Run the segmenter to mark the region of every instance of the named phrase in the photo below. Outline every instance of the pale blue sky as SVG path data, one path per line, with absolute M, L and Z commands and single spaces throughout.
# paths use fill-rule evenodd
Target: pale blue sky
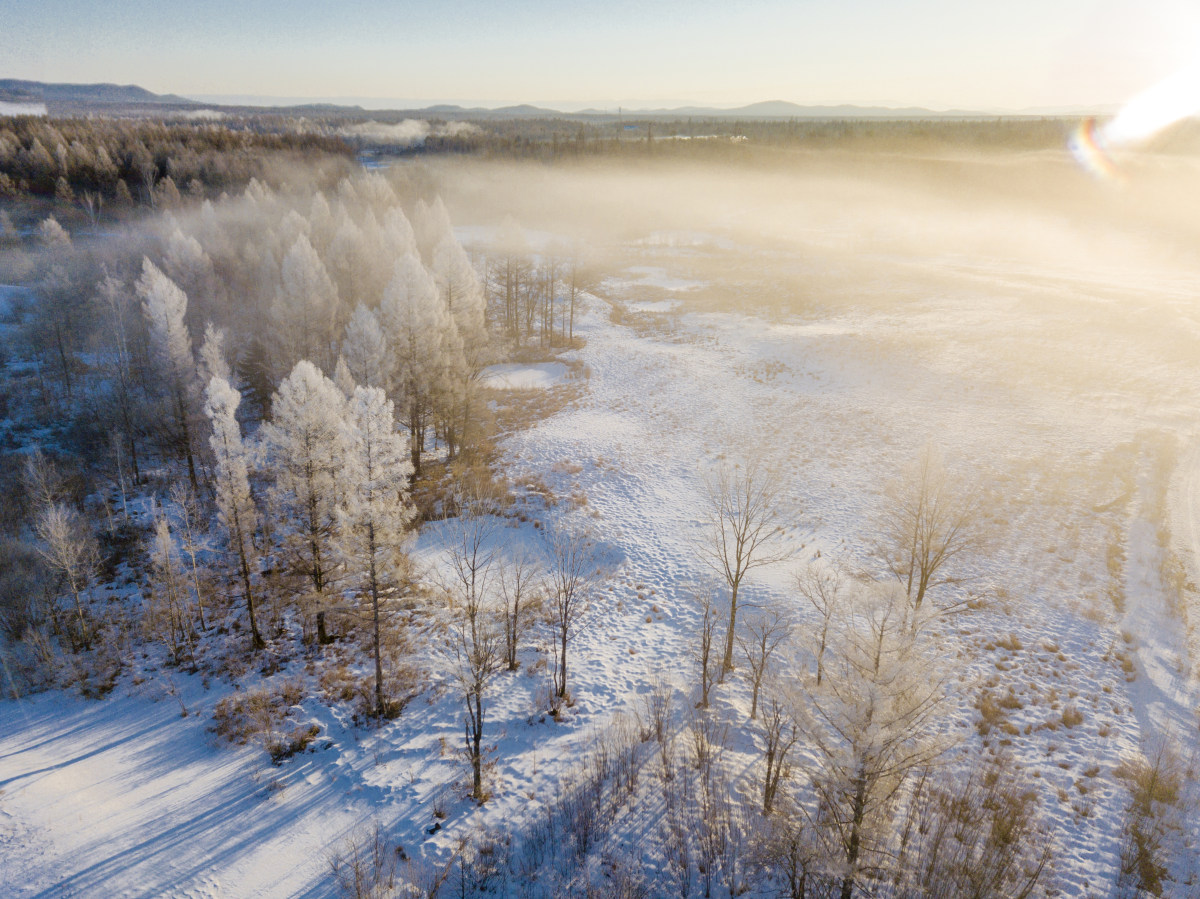
M 1200 4 L 1181 0 L 806 0 L 693 0 L 686 2 L 527 0 L 313 2 L 309 0 L 119 0 L 0 0 L 0 76 L 53 81 L 135 83 L 161 93 L 470 102 L 631 105 L 689 101 L 723 106 L 776 98 L 802 103 L 843 103 L 985 108 L 1015 108 L 1119 102 L 1200 54 Z

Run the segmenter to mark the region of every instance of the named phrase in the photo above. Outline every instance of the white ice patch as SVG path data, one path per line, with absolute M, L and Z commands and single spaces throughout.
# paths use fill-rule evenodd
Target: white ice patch
M 481 381 L 484 387 L 503 390 L 527 390 L 546 389 L 555 385 L 567 377 L 567 368 L 562 362 L 531 364 L 501 364 L 488 367 L 483 371 Z

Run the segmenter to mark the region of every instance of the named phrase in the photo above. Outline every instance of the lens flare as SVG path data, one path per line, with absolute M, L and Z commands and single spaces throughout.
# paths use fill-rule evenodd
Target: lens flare
M 1168 127 L 1200 111 L 1200 60 L 1139 94 L 1127 103 L 1112 120 L 1099 127 L 1093 118 L 1084 119 L 1069 141 L 1070 150 L 1082 166 L 1096 176 L 1106 180 L 1120 180 L 1120 172 L 1113 159 L 1112 152 L 1145 142 Z
M 1090 117 L 1082 121 L 1069 140 L 1069 148 L 1074 157 L 1084 169 L 1102 180 L 1121 181 L 1123 176 L 1108 152 L 1104 143 L 1104 136 L 1094 118 Z

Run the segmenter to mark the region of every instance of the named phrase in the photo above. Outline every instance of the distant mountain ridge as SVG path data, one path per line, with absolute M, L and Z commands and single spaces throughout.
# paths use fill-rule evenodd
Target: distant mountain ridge
M 444 103 L 415 108 L 398 105 L 390 109 L 368 109 L 350 102 L 339 103 L 336 99 L 286 103 L 286 98 L 255 98 L 249 102 L 236 102 L 241 98 L 195 100 L 172 94 L 156 94 L 137 85 L 49 83 L 17 79 L 0 79 L 0 102 L 19 104 L 44 103 L 50 114 L 77 114 L 97 107 L 131 113 L 180 109 L 258 110 L 295 113 L 347 113 L 355 116 L 397 111 L 412 116 L 485 119 L 552 118 L 583 119 L 672 119 L 691 118 L 737 120 L 819 119 L 918 119 L 1092 115 L 1109 112 L 1108 107 L 1076 108 L 1066 107 L 1014 110 L 936 110 L 915 106 L 803 105 L 781 100 L 763 101 L 732 108 L 693 105 L 665 108 L 589 108 L 571 113 L 525 103 L 494 108 Z
M 51 83 L 16 79 L 0 79 L 0 100 L 17 103 L 43 102 L 47 104 L 135 105 L 194 106 L 201 105 L 189 99 L 175 95 L 159 95 L 135 85 L 118 85 L 109 83 L 83 84 Z

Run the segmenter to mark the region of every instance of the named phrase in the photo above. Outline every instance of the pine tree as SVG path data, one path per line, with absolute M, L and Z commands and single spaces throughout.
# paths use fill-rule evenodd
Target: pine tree
M 380 387 L 358 386 L 351 398 L 343 431 L 345 488 L 337 512 L 337 547 L 351 581 L 369 598 L 375 668 L 376 714 L 382 716 L 386 712 L 381 651 L 381 619 L 384 596 L 403 587 L 407 577 L 403 548 L 406 528 L 416 513 L 408 498 L 408 484 L 412 471 L 401 435 L 396 432 L 392 404 Z
M 243 586 L 254 649 L 259 649 L 265 644 L 258 630 L 255 614 L 255 599 L 252 582 L 253 535 L 257 526 L 258 513 L 249 488 L 247 456 L 236 414 L 241 397 L 224 379 L 214 378 L 209 383 L 204 411 L 210 420 L 213 432 L 210 441 L 216 461 L 215 491 L 220 523 L 227 532 L 231 549 L 236 558 Z

